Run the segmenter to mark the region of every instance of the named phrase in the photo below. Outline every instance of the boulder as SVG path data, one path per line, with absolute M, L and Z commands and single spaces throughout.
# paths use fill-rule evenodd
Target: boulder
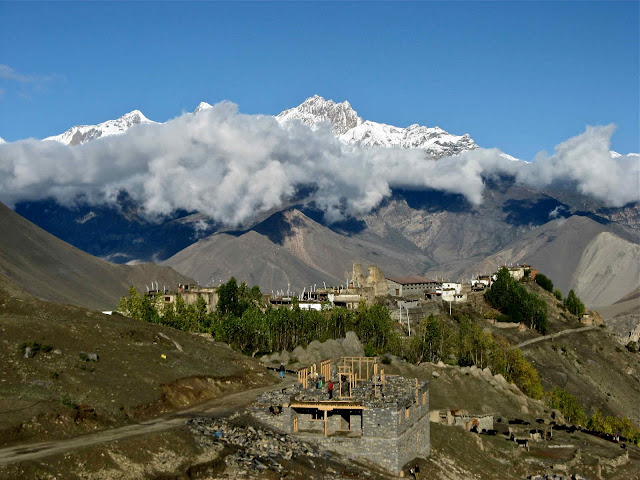
M 341 344 L 343 351 L 344 356 L 364 356 L 364 349 L 357 335 L 352 331 L 347 332 L 345 337 L 342 341 Z

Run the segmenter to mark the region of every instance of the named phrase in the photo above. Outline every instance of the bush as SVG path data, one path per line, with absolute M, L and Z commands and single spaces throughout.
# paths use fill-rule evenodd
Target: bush
M 552 280 L 543 274 L 539 273 L 538 273 L 535 278 L 535 282 L 541 287 L 545 290 L 551 293 L 553 293 L 553 284 Z
M 386 365 L 390 365 L 392 362 L 392 360 L 390 356 L 386 355 L 382 358 L 382 364 Z
M 369 343 L 365 346 L 364 350 L 365 356 L 368 357 L 374 357 L 376 353 L 375 350 L 374 346 L 370 343 Z
M 553 292 L 554 295 L 557 300 L 561 301 L 563 300 L 562 293 L 560 289 L 555 289 Z
M 79 409 L 79 405 L 66 397 L 62 397 L 64 398 L 61 398 L 61 404 L 67 407 L 72 409 L 77 410 Z
M 30 342 L 24 342 L 19 346 L 18 350 L 23 356 L 26 352 L 27 348 L 31 349 L 30 350 L 27 358 L 32 358 L 40 352 L 49 353 L 53 348 L 52 346 L 46 344 L 42 344 L 36 341 L 32 341 Z

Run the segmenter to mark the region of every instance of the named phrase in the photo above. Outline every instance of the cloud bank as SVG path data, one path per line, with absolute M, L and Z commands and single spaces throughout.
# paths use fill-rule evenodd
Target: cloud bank
M 482 202 L 483 176 L 509 173 L 523 183 L 540 187 L 559 181 L 574 181 L 580 191 L 616 207 L 639 199 L 640 162 L 637 156 L 624 156 L 612 159 L 608 148 L 614 127 L 588 127 L 584 133 L 557 146 L 554 155 L 540 154 L 532 163 L 516 162 L 503 158 L 497 149 L 477 149 L 436 161 L 427 159 L 421 150 L 366 148 L 344 144 L 335 138 L 328 126 L 313 131 L 298 122 L 283 127 L 271 116 L 239 114 L 235 104 L 223 102 L 196 114 L 185 114 L 164 124 L 134 126 L 123 135 L 102 138 L 77 147 L 69 147 L 53 141 L 26 140 L 0 145 L 0 201 L 12 205 L 19 201 L 53 197 L 62 204 L 72 204 L 79 196 L 91 203 L 115 202 L 119 192 L 124 189 L 141 204 L 148 218 L 160 218 L 178 209 L 200 212 L 225 225 L 238 226 L 258 213 L 282 206 L 304 186 L 313 192 L 310 197 L 331 221 L 370 212 L 391 194 L 392 188 L 430 188 L 463 195 L 476 206 Z

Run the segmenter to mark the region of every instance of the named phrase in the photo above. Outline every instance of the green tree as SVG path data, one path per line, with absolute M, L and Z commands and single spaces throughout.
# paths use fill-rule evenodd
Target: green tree
M 223 284 L 218 287 L 218 297 L 217 310 L 220 316 L 224 316 L 229 315 L 238 316 L 239 308 L 239 303 L 238 286 L 235 277 L 232 277 L 228 282 Z
M 122 297 L 121 298 L 118 304 L 118 310 L 124 314 L 132 318 L 138 319 L 142 319 L 143 315 L 142 306 L 142 300 L 135 287 L 131 286 L 129 289 L 128 296 Z
M 547 394 L 547 402 L 550 407 L 559 410 L 567 422 L 571 424 L 580 424 L 585 422 L 586 418 L 584 409 L 577 398 L 569 393 L 564 389 L 559 388 L 555 388 Z
M 560 301 L 564 300 L 563 299 L 561 290 L 556 288 L 553 293 L 556 299 Z
M 565 305 L 570 312 L 580 318 L 584 315 L 585 309 L 584 305 L 575 293 L 573 289 L 571 289 L 565 301 Z
M 541 287 L 545 290 L 551 293 L 553 293 L 553 284 L 552 280 L 543 274 L 542 273 L 538 273 L 535 278 L 535 282 Z

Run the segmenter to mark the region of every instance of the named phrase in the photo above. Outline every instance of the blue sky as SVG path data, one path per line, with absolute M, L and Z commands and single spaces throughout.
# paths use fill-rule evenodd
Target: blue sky
M 290 3 L 0 3 L 0 136 L 10 141 L 60 133 L 73 125 L 98 123 L 137 108 L 152 120 L 165 121 L 205 101 L 212 103 L 225 99 L 238 103 L 241 112 L 275 114 L 316 94 L 339 101 L 348 100 L 363 118 L 400 126 L 416 123 L 440 127 L 456 134 L 469 133 L 482 147 L 496 147 L 528 161 L 540 150 L 550 150 L 558 143 L 583 131 L 586 125 L 618 124 L 612 148 L 623 153 L 639 151 L 639 17 L 639 2 L 538 2 Z

